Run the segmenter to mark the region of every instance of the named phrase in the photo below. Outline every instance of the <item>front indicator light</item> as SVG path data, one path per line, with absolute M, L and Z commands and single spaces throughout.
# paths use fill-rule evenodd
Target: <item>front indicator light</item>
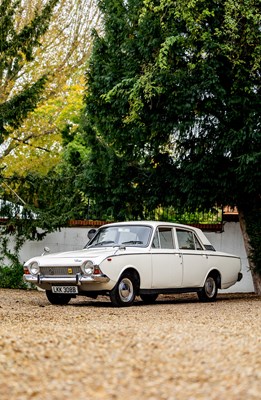
M 28 267 L 25 267 L 23 268 L 24 272 L 25 275 L 29 275 L 30 273 L 28 269 Z
M 98 265 L 94 266 L 94 269 L 93 274 L 96 275 L 101 275 L 102 273 L 99 267 L 97 266 Z

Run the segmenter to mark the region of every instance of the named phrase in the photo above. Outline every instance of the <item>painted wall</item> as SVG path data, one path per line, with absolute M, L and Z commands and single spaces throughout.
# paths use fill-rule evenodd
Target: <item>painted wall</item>
M 253 292 L 254 290 L 251 274 L 249 270 L 249 266 L 245 250 L 239 223 L 235 222 L 228 222 L 224 224 L 224 232 L 220 233 L 212 232 L 205 232 L 206 236 L 217 250 L 239 255 L 241 257 L 242 265 L 243 279 L 230 288 L 223 292 Z M 84 227 L 80 228 L 76 227 L 72 227 L 68 228 L 64 228 L 60 230 L 49 234 L 41 241 L 27 241 L 20 252 L 20 260 L 24 262 L 31 257 L 36 256 L 42 253 L 45 246 L 49 247 L 52 253 L 70 250 L 82 249 L 88 240 L 87 233 L 90 228 Z
M 234 285 L 228 289 L 220 292 L 231 292 L 254 292 L 253 282 L 245 249 L 242 235 L 239 222 L 224 222 L 224 232 L 220 233 L 212 232 L 205 232 L 206 236 L 213 245 L 217 251 L 222 251 L 226 252 L 240 256 L 242 265 L 242 270 L 243 276 L 242 280 Z

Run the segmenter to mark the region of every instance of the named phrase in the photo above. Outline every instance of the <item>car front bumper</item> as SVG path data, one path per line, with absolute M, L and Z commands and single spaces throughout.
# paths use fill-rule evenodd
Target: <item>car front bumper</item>
M 46 284 L 65 284 L 81 286 L 82 284 L 89 283 L 105 283 L 110 281 L 110 279 L 105 275 L 100 274 L 98 275 L 85 276 L 80 274 L 77 274 L 73 276 L 67 277 L 69 276 L 44 276 L 39 274 L 37 275 L 25 274 L 24 273 L 23 278 L 25 282 L 32 283 L 40 286 Z

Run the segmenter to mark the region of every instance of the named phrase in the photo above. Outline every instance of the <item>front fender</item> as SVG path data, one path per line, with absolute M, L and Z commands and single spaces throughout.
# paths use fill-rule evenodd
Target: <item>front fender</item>
M 138 275 L 140 280 L 140 287 L 145 288 L 151 288 L 152 277 L 151 262 L 150 263 L 151 258 L 146 257 L 137 255 L 133 255 L 131 260 L 124 260 L 123 256 L 118 256 L 110 257 L 105 260 L 100 264 L 100 268 L 102 272 L 112 280 L 112 281 L 117 282 L 122 274 L 127 270 L 131 270 L 135 271 Z

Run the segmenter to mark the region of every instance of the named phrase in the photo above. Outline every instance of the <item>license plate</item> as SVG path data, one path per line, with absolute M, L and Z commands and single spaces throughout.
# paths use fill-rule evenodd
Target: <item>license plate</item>
M 78 293 L 78 287 L 76 286 L 52 286 L 52 291 L 53 293 L 68 294 L 74 294 Z

